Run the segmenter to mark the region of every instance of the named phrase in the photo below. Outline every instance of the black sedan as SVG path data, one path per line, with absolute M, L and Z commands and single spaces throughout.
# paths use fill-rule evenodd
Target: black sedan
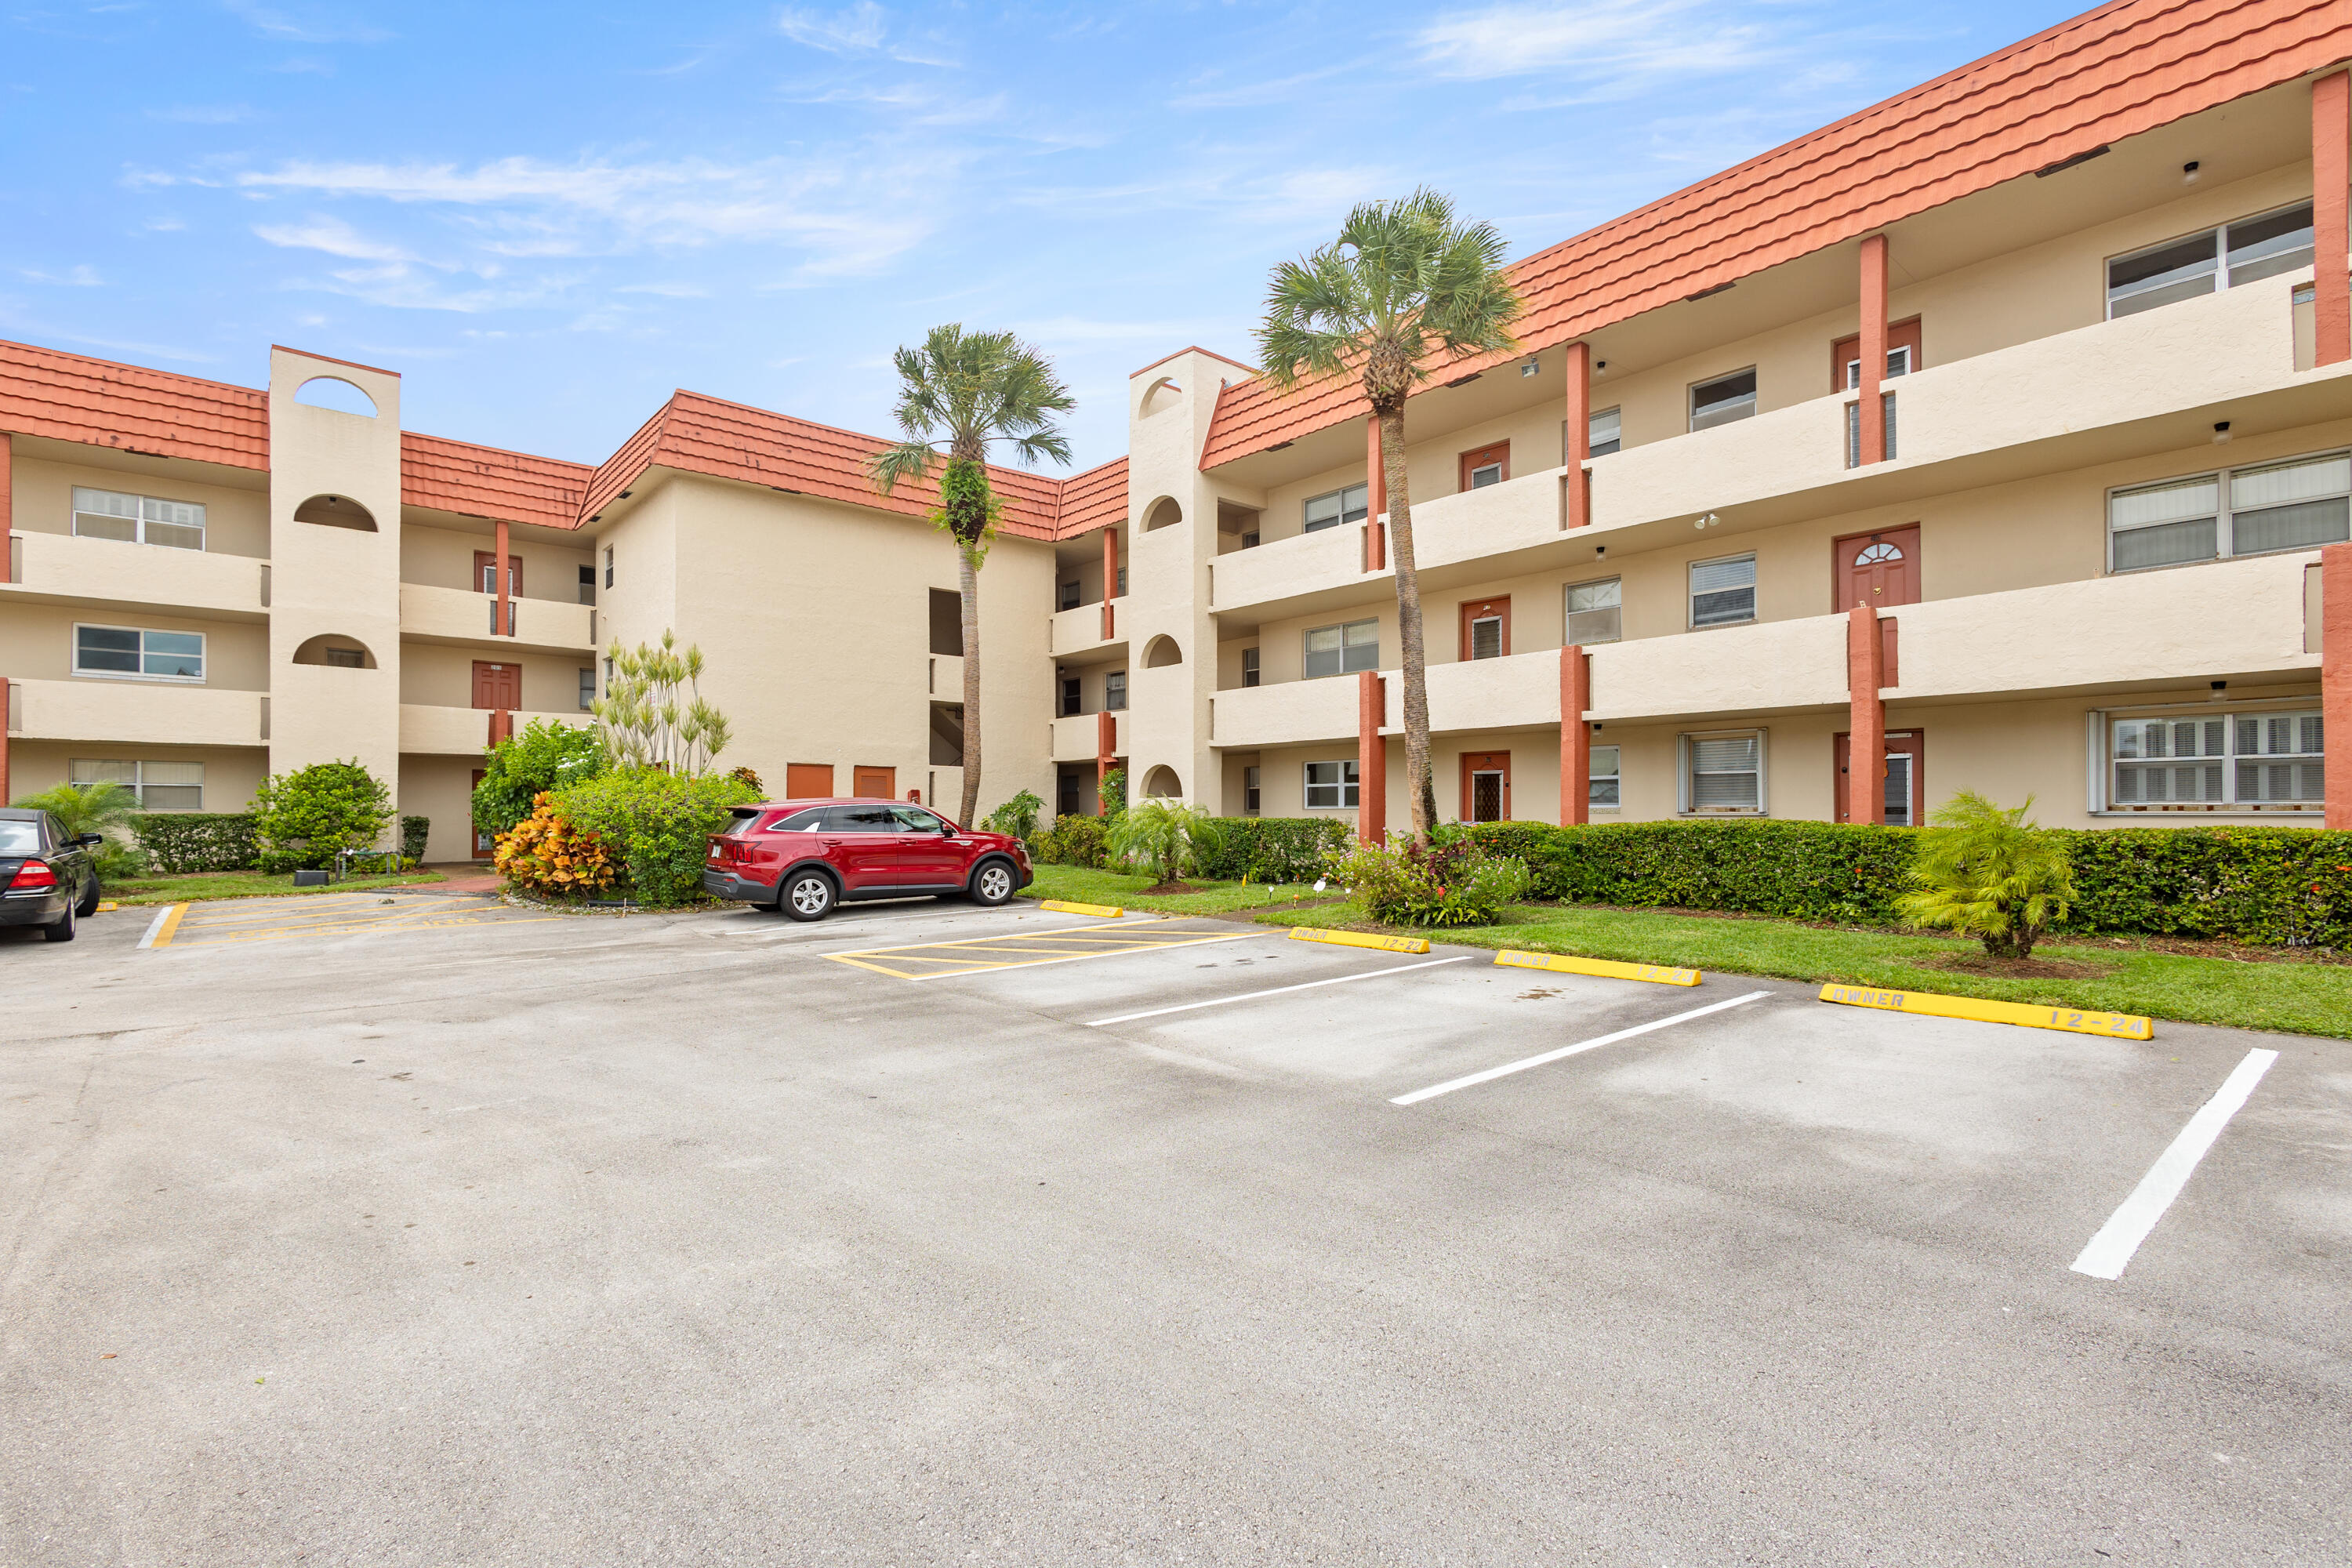
M 44 811 L 0 807 L 0 926 L 38 926 L 49 942 L 74 940 L 79 918 L 93 911 L 100 898 L 100 881 L 90 850 L 104 841 L 96 834 L 68 837 L 55 818 Z

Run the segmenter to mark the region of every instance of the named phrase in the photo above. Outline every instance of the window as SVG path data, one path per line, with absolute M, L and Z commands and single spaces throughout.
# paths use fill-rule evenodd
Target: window
M 1128 706 L 1128 672 L 1124 670 L 1115 670 L 1106 673 L 1104 679 L 1104 710 L 1108 711 L 1123 711 Z
M 609 589 L 614 584 L 614 547 L 608 546 L 604 549 L 604 586 Z
M 320 650 L 326 667 L 348 668 L 367 668 L 367 655 L 362 648 L 328 647 Z
M 1243 769 L 1244 816 L 1254 816 L 1260 815 L 1262 805 L 1262 770 L 1258 765 L 1249 765 Z
M 1354 761 L 1312 763 L 1305 763 L 1305 804 L 1309 809 L 1357 807 L 1360 803 L 1359 763 Z
M 1079 715 L 1082 710 L 1081 684 L 1079 678 L 1064 677 L 1060 683 L 1060 715 L 1065 717 Z
M 206 508 L 202 504 L 182 502 L 75 486 L 71 491 L 72 531 L 79 536 L 200 551 L 205 548 Z
M 896 805 L 889 809 L 908 831 L 938 835 L 946 826 L 942 819 L 929 811 L 917 805 Z
M 2117 572 L 2314 547 L 2347 540 L 2352 529 L 2352 453 L 2341 452 L 2168 480 L 2110 492 L 2111 569 Z
M 495 595 L 498 592 L 495 552 L 475 552 L 477 592 Z M 522 593 L 521 560 L 518 554 L 509 552 L 508 558 L 509 597 L 520 597 Z
M 2236 806 L 2261 809 L 2319 809 L 2324 804 L 2324 721 L 2321 712 L 2312 711 L 2117 720 L 2111 724 L 2112 809 L 2129 811 L 2209 810 Z
M 75 627 L 74 673 L 201 682 L 204 678 L 205 637 L 201 634 L 150 631 L 80 625 Z
M 1359 484 L 1308 499 L 1305 503 L 1304 531 L 1315 531 L 1346 523 L 1364 521 L 1368 514 L 1369 484 Z
M 142 809 L 152 811 L 203 811 L 204 763 L 196 762 L 73 759 L 69 762 L 68 781 L 79 787 L 109 781 L 130 788 Z
M 593 605 L 595 602 L 596 576 L 594 568 L 591 563 L 578 566 L 578 602 L 584 605 Z
M 1304 677 L 1310 679 L 1379 669 L 1379 620 L 1373 618 L 1309 630 L 1305 634 Z
M 1060 583 L 1058 589 L 1057 610 L 1066 611 L 1080 606 L 1080 584 L 1075 580 Z
M 1690 624 L 1694 628 L 1753 621 L 1756 617 L 1756 563 L 1752 554 L 1726 560 L 1693 563 L 1689 569 Z
M 1683 773 L 1680 809 L 1688 814 L 1760 814 L 1763 808 L 1763 731 L 1747 731 L 1728 734 L 1686 735 L 1680 738 Z
M 1129 591 L 1129 568 L 1123 564 L 1118 567 L 1116 574 L 1117 591 L 1114 597 L 1126 595 Z
M 1459 489 L 1467 490 L 1499 484 L 1509 479 L 1509 444 L 1501 442 L 1459 454 Z
M 1588 450 L 1592 458 L 1614 453 L 1621 449 L 1622 440 L 1621 409 L 1612 407 L 1591 415 L 1588 425 Z
M 1690 393 L 1690 429 L 1696 431 L 1750 417 L 1756 413 L 1757 372 L 1752 368 L 1692 386 Z
M 1260 686 L 1262 677 L 1259 647 L 1253 647 L 1242 650 L 1242 683 L 1244 688 L 1255 688 Z
M 2310 264 L 2314 255 L 2313 206 L 2306 202 L 2113 258 L 2107 263 L 2107 315 L 2113 319 L 2238 286 Z
M 604 688 L 606 691 L 610 691 L 614 674 L 614 659 L 608 656 L 603 662 Z
M 581 711 L 590 711 L 597 693 L 596 669 L 592 666 L 578 668 L 578 707 Z
M 1615 642 L 1622 637 L 1621 578 L 1612 578 L 1567 586 L 1566 643 L 1571 646 Z
M 1470 622 L 1468 656 L 1472 660 L 1502 658 L 1504 621 L 1500 615 L 1474 616 Z
M 1888 379 L 1908 374 L 1913 367 L 1912 348 L 1907 344 L 1888 350 L 1885 357 L 1886 366 L 1885 374 Z M 1861 382 L 1859 359 L 1846 361 L 1844 386 L 1848 390 L 1858 390 Z
M 1245 549 L 1257 548 L 1261 542 L 1261 533 L 1257 531 L 1252 530 L 1244 531 L 1241 537 L 1241 548 Z
M 1612 745 L 1591 747 L 1589 755 L 1588 778 L 1588 803 L 1590 807 L 1613 809 L 1621 805 L 1621 747 Z

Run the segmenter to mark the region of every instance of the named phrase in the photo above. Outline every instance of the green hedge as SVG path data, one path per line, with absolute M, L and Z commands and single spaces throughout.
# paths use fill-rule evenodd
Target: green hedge
M 1213 847 L 1204 847 L 1199 873 L 1213 879 L 1276 882 L 1312 881 L 1328 868 L 1327 854 L 1345 851 L 1353 837 L 1349 826 L 1340 820 L 1327 818 L 1223 817 L 1213 819 Z
M 255 816 L 243 813 L 143 813 L 132 819 L 132 828 L 155 871 L 171 874 L 245 869 L 257 865 L 258 858 Z
M 1053 826 L 1029 841 L 1033 857 L 1041 863 L 1068 865 L 1098 869 L 1104 867 L 1108 854 L 1108 823 L 1106 818 L 1072 814 L 1058 816 Z
M 1874 924 L 1899 924 L 1893 901 L 1910 888 L 1909 870 L 1918 829 L 1804 822 L 1744 821 L 1616 824 L 1566 827 L 1526 821 L 1479 825 L 1469 836 L 1493 852 L 1522 858 L 1535 875 L 1537 896 L 1570 901 L 1716 910 Z M 2066 842 L 2074 866 L 2077 897 L 2064 931 L 2128 932 L 2340 948 L 2352 946 L 2352 832 L 2264 826 L 2053 830 Z

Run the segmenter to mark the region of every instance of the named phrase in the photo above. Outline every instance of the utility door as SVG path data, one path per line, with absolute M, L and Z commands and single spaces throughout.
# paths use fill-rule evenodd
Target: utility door
M 1461 820 L 1473 823 L 1507 820 L 1511 815 L 1510 786 L 1510 755 L 1507 752 L 1464 753 L 1461 760 Z
M 1466 660 L 1507 657 L 1510 652 L 1510 596 L 1501 595 L 1461 604 L 1460 658 Z
M 521 708 L 520 667 L 518 663 L 475 660 L 473 664 L 474 680 L 473 706 L 478 709 L 516 710 Z
M 834 768 L 832 764 L 787 763 L 785 798 L 789 800 L 824 799 L 834 795 Z
M 1891 731 L 1885 738 L 1885 823 L 1889 826 L 1914 826 L 1922 825 L 1926 810 L 1924 783 L 1924 731 Z M 1836 821 L 1852 821 L 1851 732 L 1840 732 L 1833 737 Z
M 860 765 L 854 769 L 854 794 L 862 798 L 896 799 L 895 768 L 883 768 Z
M 1505 441 L 1461 453 L 1459 457 L 1459 489 L 1465 490 L 1505 482 L 1509 479 L 1509 443 Z

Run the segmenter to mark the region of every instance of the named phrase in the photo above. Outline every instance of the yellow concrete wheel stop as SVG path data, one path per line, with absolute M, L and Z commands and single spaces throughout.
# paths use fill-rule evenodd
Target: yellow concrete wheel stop
M 1425 954 L 1432 950 L 1426 938 L 1392 936 L 1318 928 L 1300 927 L 1290 931 L 1291 939 L 1399 952 Z
M 1824 1002 L 1924 1015 L 2140 1040 L 2153 1038 L 2152 1022 L 2147 1016 L 1832 984 L 1824 985 L 1818 998 Z
M 1041 901 L 1039 907 L 1045 910 L 1108 918 L 1119 918 L 1124 916 L 1124 908 L 1066 900 L 1049 900 Z
M 1698 985 L 1703 978 L 1703 972 L 1689 968 L 1645 964 L 1510 950 L 1498 951 L 1494 961 L 1496 965 L 1622 979 L 1687 987 Z

